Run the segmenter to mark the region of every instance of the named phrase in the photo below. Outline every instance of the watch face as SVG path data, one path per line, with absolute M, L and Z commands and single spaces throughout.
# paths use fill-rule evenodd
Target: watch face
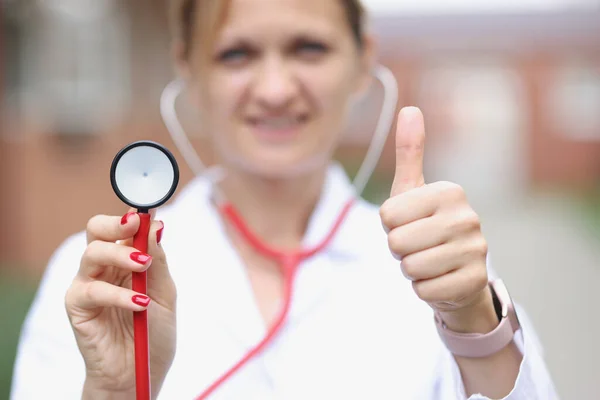
M 513 330 L 520 328 L 520 322 L 517 315 L 512 299 L 505 285 L 502 280 L 498 279 L 490 283 L 502 307 L 503 311 L 506 308 L 507 317 L 511 320 L 511 325 L 513 326 Z

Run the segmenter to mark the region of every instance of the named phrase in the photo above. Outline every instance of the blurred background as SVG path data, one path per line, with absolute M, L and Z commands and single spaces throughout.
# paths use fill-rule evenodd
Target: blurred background
M 449 180 L 462 184 L 482 219 L 494 265 L 508 284 L 514 297 L 529 310 L 545 349 L 548 363 L 562 399 L 600 399 L 600 323 L 594 312 L 600 272 L 600 0 L 432 0 L 407 1 L 373 0 L 365 2 L 371 13 L 371 27 L 379 39 L 380 61 L 392 69 L 399 82 L 400 106 L 417 105 L 424 111 L 427 125 L 426 180 Z M 109 169 L 113 156 L 124 145 L 137 139 L 152 139 L 174 148 L 159 115 L 159 96 L 165 84 L 174 76 L 169 57 L 169 36 L 165 0 L 0 0 L 0 399 L 8 398 L 13 362 L 19 331 L 50 254 L 68 235 L 83 229 L 88 218 L 97 213 L 121 214 L 125 210 L 110 188 Z M 338 157 L 353 174 L 364 155 L 381 105 L 381 89 L 376 85 L 356 111 Z M 395 161 L 391 140 L 365 196 L 379 203 L 388 195 Z M 193 116 L 184 113 L 186 126 L 194 135 Z M 210 153 L 199 138 L 197 146 L 208 160 Z M 183 183 L 191 177 L 189 169 L 183 168 Z

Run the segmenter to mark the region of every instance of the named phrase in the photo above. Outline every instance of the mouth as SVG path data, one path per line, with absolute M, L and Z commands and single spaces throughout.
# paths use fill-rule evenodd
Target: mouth
M 297 136 L 301 129 L 307 122 L 310 118 L 305 113 L 292 116 L 262 117 L 249 118 L 248 123 L 255 135 L 263 139 L 274 141 L 288 140 Z

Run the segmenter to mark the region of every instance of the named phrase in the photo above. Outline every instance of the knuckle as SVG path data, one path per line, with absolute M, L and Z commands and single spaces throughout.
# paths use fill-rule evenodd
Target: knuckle
M 87 245 L 82 255 L 81 260 L 84 261 L 88 261 L 92 259 L 93 258 L 94 248 L 93 243 L 95 242 L 91 242 L 91 243 Z
M 82 296 L 92 302 L 95 302 L 97 297 L 95 289 L 94 281 L 92 281 L 85 285 L 84 286 Z
M 422 282 L 414 282 L 412 283 L 413 289 L 414 291 L 417 296 L 417 297 L 426 302 L 430 302 L 432 298 L 431 293 L 427 286 Z
M 477 268 L 473 278 L 474 282 L 477 286 L 481 288 L 485 287 L 488 283 L 488 278 L 487 269 L 484 267 L 480 267 L 482 268 Z
M 476 267 L 471 269 L 468 279 L 469 279 L 469 284 L 465 285 L 465 289 L 466 295 L 483 290 L 488 284 L 488 278 L 487 269 L 484 267 Z
M 401 261 L 401 268 L 403 273 L 405 277 L 411 280 L 415 280 L 415 278 L 417 278 L 418 269 L 415 265 L 414 259 L 412 257 L 408 256 Z
M 465 210 L 461 213 L 460 221 L 458 221 L 461 228 L 466 231 L 476 231 L 481 229 L 481 224 L 479 216 L 475 211 L 469 208 Z
M 488 244 L 483 235 L 478 235 L 477 237 L 469 241 L 465 248 L 465 252 L 467 256 L 474 256 L 478 258 L 484 258 L 487 256 L 488 248 Z
M 447 181 L 443 181 L 439 183 L 442 193 L 449 199 L 455 201 L 460 201 L 465 199 L 466 195 L 464 189 L 459 185 L 455 183 Z
M 397 229 L 393 229 L 387 236 L 388 242 L 388 246 L 391 252 L 399 256 L 403 256 L 403 250 L 401 245 L 402 241 L 401 236 L 400 238 L 400 233 Z
M 101 226 L 101 223 L 102 219 L 106 216 L 100 215 L 95 215 L 89 219 L 86 225 L 86 230 L 88 234 L 93 234 L 97 231 L 99 226 Z
M 74 305 L 75 299 L 75 293 L 77 289 L 77 285 L 74 281 L 69 287 L 65 293 L 64 300 L 65 306 L 67 310 L 70 310 L 73 305 Z
M 86 231 L 88 234 L 92 232 L 93 232 L 96 222 L 97 216 L 93 216 L 95 217 L 91 217 L 87 222 L 86 227 Z
M 480 230 L 481 228 L 481 221 L 479 215 L 473 210 L 469 208 L 465 216 L 465 222 L 467 227 L 473 230 Z
M 88 262 L 96 259 L 98 254 L 102 247 L 103 246 L 103 242 L 99 240 L 92 240 L 86 247 L 83 254 L 82 259 L 88 261 Z
M 476 232 L 481 230 L 481 224 L 479 215 L 469 208 L 462 211 L 458 211 L 451 217 L 447 227 L 448 231 L 447 233 L 450 238 L 456 236 L 457 233 Z
M 488 251 L 488 244 L 484 237 L 481 234 L 478 239 L 474 241 L 474 245 L 476 254 L 481 255 L 479 256 L 487 257 Z
M 389 199 L 383 203 L 379 210 L 379 214 L 382 222 L 387 228 L 391 227 L 392 219 L 392 208 L 390 199 Z

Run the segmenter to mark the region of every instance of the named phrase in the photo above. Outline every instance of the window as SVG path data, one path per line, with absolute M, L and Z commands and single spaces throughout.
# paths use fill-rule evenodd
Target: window
M 117 9 L 118 2 L 110 0 L 38 0 L 19 22 L 22 39 L 19 43 L 20 72 L 21 76 L 18 91 L 19 107 L 26 118 L 51 124 L 56 132 L 75 134 L 99 132 L 116 122 L 127 108 L 130 99 L 128 37 L 126 15 Z
M 556 75 L 548 97 L 548 109 L 549 125 L 554 133 L 575 141 L 600 141 L 600 65 L 595 66 L 590 63 L 580 62 L 574 62 L 561 68 Z
M 482 208 L 501 203 L 523 190 L 526 167 L 524 140 L 527 133 L 524 129 L 527 116 L 522 99 L 523 86 L 521 81 L 506 59 L 487 59 L 483 58 L 448 59 L 431 60 L 430 66 L 426 68 L 420 82 L 419 103 L 423 105 L 429 128 L 428 133 L 433 140 L 428 145 L 427 161 L 430 169 L 428 175 L 430 180 L 450 180 L 463 185 L 474 205 Z

